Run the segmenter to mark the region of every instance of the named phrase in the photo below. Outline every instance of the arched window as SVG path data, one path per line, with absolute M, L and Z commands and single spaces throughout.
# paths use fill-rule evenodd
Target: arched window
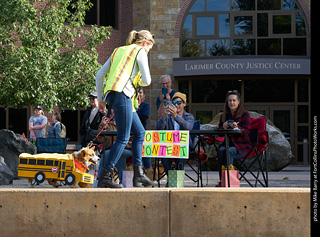
M 194 0 L 186 12 L 180 33 L 181 57 L 197 57 L 220 56 L 253 55 L 260 56 L 264 55 L 295 56 L 309 56 L 307 36 L 307 30 L 303 14 L 294 0 Z

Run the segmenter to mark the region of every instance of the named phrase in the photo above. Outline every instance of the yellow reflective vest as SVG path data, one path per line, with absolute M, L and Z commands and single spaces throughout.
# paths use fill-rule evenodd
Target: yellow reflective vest
M 111 65 L 110 69 L 104 90 L 104 94 L 108 93 L 109 91 L 113 91 L 122 92 L 124 88 L 131 76 L 136 58 L 138 52 L 143 48 L 135 44 L 131 44 L 131 45 L 119 47 L 114 50 L 111 56 Z M 138 75 L 132 78 L 132 82 L 135 89 L 136 88 L 141 76 L 140 72 Z

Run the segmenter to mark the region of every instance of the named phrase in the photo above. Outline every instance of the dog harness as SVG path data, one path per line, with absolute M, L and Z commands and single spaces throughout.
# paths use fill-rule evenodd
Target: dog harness
M 84 164 L 79 162 L 79 161 L 75 159 L 75 156 L 74 158 L 74 163 L 76 168 L 82 172 L 90 171 L 89 170 L 89 168 Z

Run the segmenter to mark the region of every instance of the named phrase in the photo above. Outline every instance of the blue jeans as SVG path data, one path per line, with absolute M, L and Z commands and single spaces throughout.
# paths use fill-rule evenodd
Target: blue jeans
M 150 169 L 151 167 L 151 159 L 147 157 L 143 157 L 142 159 L 144 168 L 146 169 Z
M 117 127 L 117 138 L 115 142 L 110 150 L 110 153 L 106 163 L 105 167 L 109 169 L 114 169 L 114 167 L 117 163 L 120 157 L 123 152 L 124 148 L 128 142 L 130 137 L 130 132 L 134 133 L 133 134 L 132 148 L 133 162 L 133 166 L 142 165 L 142 154 L 143 142 L 145 134 L 145 130 L 136 112 L 133 112 L 132 107 L 132 102 L 131 98 L 127 97 L 123 92 L 111 92 L 107 98 L 107 102 L 109 105 L 112 97 L 113 97 L 112 109 L 114 110 L 114 115 Z
M 132 154 L 130 150 L 124 149 L 124 150 L 118 161 L 116 165 L 118 172 L 118 176 L 121 181 L 122 179 L 122 171 L 125 170 L 126 166 L 126 158 Z M 110 150 L 106 150 L 104 155 L 102 155 L 99 166 L 98 173 L 98 177 L 100 177 L 102 171 L 102 167 L 105 167 L 106 169 L 106 162 L 108 159 L 110 154 Z M 104 160 L 104 165 L 103 163 Z
M 226 151 L 226 147 L 224 146 L 220 146 L 217 152 L 218 160 L 218 164 L 219 176 L 221 180 L 222 165 L 227 166 Z M 236 148 L 237 147 L 231 146 L 233 147 L 229 147 L 229 165 L 232 164 L 234 159 L 239 159 L 243 157 L 246 153 L 240 154 L 238 152 Z

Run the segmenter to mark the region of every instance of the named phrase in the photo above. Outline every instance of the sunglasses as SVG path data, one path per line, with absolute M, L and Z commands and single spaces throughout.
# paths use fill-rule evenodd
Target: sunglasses
M 180 105 L 182 104 L 182 101 L 172 101 L 172 104 L 175 105 L 177 104 Z

